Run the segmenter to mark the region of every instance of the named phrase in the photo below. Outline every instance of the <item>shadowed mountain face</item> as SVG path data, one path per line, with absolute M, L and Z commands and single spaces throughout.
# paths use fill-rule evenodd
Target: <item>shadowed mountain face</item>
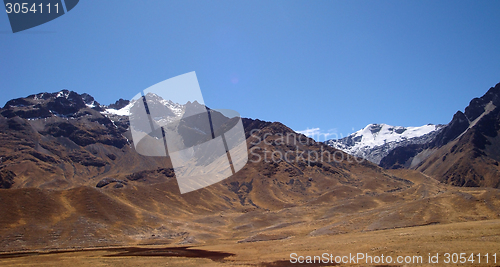
M 298 236 L 306 238 L 314 236 L 452 222 L 465 220 L 461 213 L 466 212 L 468 220 L 498 219 L 500 195 L 498 190 L 490 189 L 462 192 L 410 170 L 387 171 L 370 162 L 361 160 L 296 133 L 281 123 L 247 119 L 243 119 L 249 158 L 247 165 L 233 176 L 209 187 L 181 195 L 169 157 L 147 157 L 139 155 L 134 149 L 128 128 L 128 117 L 105 111 L 111 107 L 100 106 L 92 97 L 67 91 L 52 94 L 40 94 L 10 101 L 0 111 L 0 251 L 28 249 L 82 247 L 133 244 L 196 244 L 226 239 L 236 243 L 261 242 Z M 494 155 L 488 140 L 469 134 L 475 145 L 484 145 L 484 151 Z M 213 113 L 212 119 L 219 124 L 221 130 L 231 128 L 232 120 L 225 121 L 221 114 Z M 188 120 L 182 123 L 183 131 L 198 131 L 192 121 Z M 112 109 L 125 109 L 129 103 L 119 100 Z M 175 109 L 188 112 L 191 104 Z M 481 122 L 476 126 L 489 128 Z
M 61 189 L 89 183 L 94 178 L 106 172 L 112 172 L 112 167 L 118 165 L 115 161 L 129 150 L 126 134 L 127 125 L 121 121 L 112 121 L 98 111 L 101 107 L 98 103 L 92 100 L 91 104 L 86 104 L 84 100 L 94 99 L 87 95 L 80 95 L 74 92 L 62 91 L 58 93 L 49 94 L 45 93 L 9 101 L 0 111 L 0 154 L 2 170 L 8 170 L 15 174 L 12 188 L 32 187 Z
M 483 186 L 500 188 L 500 168 L 498 167 L 500 158 L 500 136 L 500 83 L 494 87 L 490 88 L 486 94 L 480 98 L 473 99 L 463 113 L 459 111 L 454 115 L 452 121 L 444 128 L 436 136 L 430 143 L 400 147 L 393 150 L 380 162 L 380 166 L 387 168 L 409 168 L 416 169 L 441 181 L 459 186 Z

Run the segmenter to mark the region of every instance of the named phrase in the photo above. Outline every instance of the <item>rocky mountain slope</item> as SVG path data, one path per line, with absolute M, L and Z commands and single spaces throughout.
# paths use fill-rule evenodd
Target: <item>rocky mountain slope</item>
M 500 83 L 494 87 L 490 88 L 486 94 L 479 98 L 474 98 L 466 108 L 464 112 L 458 111 L 448 125 L 441 130 L 429 143 L 399 147 L 390 152 L 385 158 L 381 160 L 380 165 L 386 168 L 412 168 L 423 172 L 441 181 L 460 186 L 477 186 L 500 187 L 500 170 L 498 166 L 500 159 L 499 153 L 500 149 Z
M 409 127 L 393 126 L 385 124 L 369 124 L 364 128 L 348 136 L 341 139 L 332 139 L 325 142 L 329 146 L 339 149 L 355 156 L 364 158 L 374 163 L 379 164 L 381 160 L 389 154 L 389 152 L 398 147 L 402 147 L 410 145 L 421 144 L 431 142 L 444 126 L 442 125 L 434 125 L 430 124 L 418 127 Z

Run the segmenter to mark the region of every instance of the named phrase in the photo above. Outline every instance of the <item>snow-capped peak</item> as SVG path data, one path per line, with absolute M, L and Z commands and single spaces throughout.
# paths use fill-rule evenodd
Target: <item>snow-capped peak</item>
M 333 139 L 326 141 L 326 144 L 333 147 L 344 151 L 352 155 L 365 158 L 373 162 L 378 164 L 382 158 L 386 156 L 390 150 L 402 145 L 413 144 L 419 144 L 424 143 L 434 136 L 434 134 L 444 126 L 429 124 L 417 127 L 411 127 L 393 126 L 385 124 L 370 124 L 362 129 L 344 138 L 336 140 Z
M 170 100 L 163 100 L 163 99 L 159 101 L 165 106 L 169 108 L 176 116 L 177 117 L 178 117 L 182 116 L 184 109 L 182 105 L 174 102 Z
M 373 147 L 382 145 L 389 142 L 398 142 L 409 139 L 422 136 L 436 130 L 438 126 L 430 124 L 418 127 L 411 127 L 393 126 L 385 124 L 369 124 L 364 128 L 350 135 L 354 138 L 361 137 L 361 140 L 354 145 L 357 146 L 366 146 Z
M 59 92 L 58 93 L 56 96 L 56 98 L 62 97 L 68 99 L 69 95 L 69 91 L 65 90 L 63 90 Z
M 105 114 L 109 114 L 123 116 L 129 116 L 131 107 L 134 105 L 135 101 L 132 101 L 122 108 L 119 109 L 107 108 L 103 111 L 100 113 Z
M 155 94 L 149 93 L 148 94 L 149 98 L 148 96 L 149 101 L 153 101 L 154 103 L 158 103 L 168 108 L 175 116 L 176 117 L 181 117 L 183 114 L 185 109 L 183 105 L 174 102 L 170 100 L 166 100 Z M 104 111 L 100 113 L 106 114 L 110 114 L 122 116 L 129 116 L 130 114 L 130 110 L 134 105 L 136 102 L 136 100 L 132 100 L 126 105 L 121 108 L 118 109 L 106 107 Z

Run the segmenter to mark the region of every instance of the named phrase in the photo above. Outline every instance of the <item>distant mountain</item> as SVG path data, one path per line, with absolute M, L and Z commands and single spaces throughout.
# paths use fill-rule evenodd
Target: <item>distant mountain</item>
M 435 178 L 440 181 L 460 186 L 484 186 L 500 188 L 500 170 L 499 166 L 500 154 L 500 83 L 494 87 L 490 88 L 486 94 L 479 98 L 474 98 L 466 108 L 464 112 L 458 111 L 448 125 L 441 130 L 430 142 L 418 145 L 401 146 L 391 151 L 386 157 L 381 160 L 380 165 L 386 168 L 409 168 L 418 170 Z
M 360 130 L 342 139 L 325 141 L 328 145 L 356 156 L 362 157 L 387 169 L 396 169 L 405 168 L 418 170 L 440 181 L 459 186 L 482 186 L 500 188 L 500 170 L 499 166 L 500 156 L 500 83 L 494 87 L 490 88 L 486 94 L 479 98 L 474 98 L 466 108 L 464 112 L 457 111 L 448 125 L 426 125 L 419 127 L 401 127 L 382 124 L 371 124 Z
M 369 124 L 364 128 L 348 136 L 341 139 L 334 139 L 324 142 L 328 145 L 355 156 L 364 158 L 377 164 L 394 149 L 398 147 L 417 144 L 424 144 L 430 142 L 440 131 L 445 126 L 430 124 L 418 127 L 409 127 L 393 126 L 385 124 Z
M 152 101 L 153 104 L 150 108 L 160 111 L 168 117 L 180 117 L 184 114 L 185 110 L 185 106 L 178 103 L 175 103 L 170 100 L 166 100 L 152 93 L 148 93 L 148 100 Z M 136 102 L 120 99 L 114 104 L 107 106 L 102 106 L 103 111 L 102 114 L 109 115 L 130 116 L 130 110 Z M 151 105 L 151 103 L 148 104 Z

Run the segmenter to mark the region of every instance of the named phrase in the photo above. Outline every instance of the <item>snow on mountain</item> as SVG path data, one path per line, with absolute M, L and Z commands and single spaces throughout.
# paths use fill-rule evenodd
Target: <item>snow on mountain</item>
M 102 114 L 107 115 L 105 114 L 110 114 L 122 116 L 129 116 L 131 107 L 134 105 L 135 101 L 133 102 L 131 102 L 122 108 L 120 109 L 109 108 L 105 108 L 105 110 L 101 112 Z
M 155 94 L 147 93 L 151 95 L 148 99 L 153 102 L 152 106 L 157 104 L 165 107 L 172 112 L 174 116 L 170 116 L 166 115 L 166 117 L 173 117 L 177 118 L 182 116 L 184 114 L 185 106 L 174 102 L 170 100 L 166 100 L 162 98 Z M 120 108 L 114 108 L 117 104 L 106 107 L 104 109 L 101 113 L 105 115 L 109 115 L 128 116 L 130 115 L 130 109 L 135 105 L 135 100 L 129 102 L 124 106 Z
M 160 100 L 160 103 L 169 108 L 176 116 L 177 117 L 179 117 L 183 115 L 185 107 L 184 106 L 174 102 L 170 100 Z
M 65 90 L 61 90 L 63 91 L 58 92 L 56 96 L 56 98 L 63 97 L 67 99 L 68 99 L 69 95 L 69 91 Z
M 421 144 L 429 141 L 445 126 L 430 124 L 418 127 L 411 127 L 393 126 L 385 124 L 369 124 L 364 128 L 348 136 L 341 139 L 334 139 L 324 142 L 328 145 L 346 152 L 352 155 L 364 158 L 379 165 L 382 158 L 384 157 L 393 149 L 400 146 L 412 144 Z

